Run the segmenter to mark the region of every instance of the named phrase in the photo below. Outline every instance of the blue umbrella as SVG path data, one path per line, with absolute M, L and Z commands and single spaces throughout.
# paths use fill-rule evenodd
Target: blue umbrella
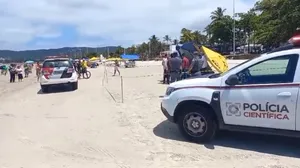
M 193 53 L 193 52 L 197 51 L 197 50 L 194 45 L 196 44 L 192 42 L 185 42 L 187 43 L 182 44 L 181 49 L 186 50 Z

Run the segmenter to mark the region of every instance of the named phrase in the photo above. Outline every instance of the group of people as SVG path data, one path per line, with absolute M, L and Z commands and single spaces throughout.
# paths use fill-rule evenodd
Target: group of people
M 87 60 L 83 59 L 79 59 L 81 60 L 75 61 L 73 62 L 75 70 L 79 75 L 79 76 L 83 75 L 84 78 L 85 76 L 85 75 L 87 72 L 88 64 Z
M 17 65 L 18 64 L 9 64 L 11 65 L 7 66 L 7 71 L 9 72 L 10 78 L 10 83 L 15 83 L 16 81 L 16 79 L 17 77 L 19 82 L 23 81 L 24 75 L 23 77 L 23 73 L 25 74 L 25 78 L 27 78 L 29 74 L 29 72 L 31 69 L 33 65 L 29 65 L 25 64 L 23 65 L 24 69 L 23 69 L 21 64 Z M 36 71 L 37 79 L 39 82 L 40 70 L 41 72 L 41 67 L 39 63 L 37 63 L 36 67 Z M 6 73 L 5 74 L 6 76 Z
M 23 79 L 23 70 L 21 66 L 22 65 L 10 64 L 8 68 L 8 69 L 10 76 L 10 83 L 14 83 L 16 79 L 16 75 L 18 77 L 18 81 L 21 82 Z
M 212 71 L 208 64 L 206 57 L 202 52 L 195 52 L 193 53 L 193 57 L 191 60 L 184 52 L 180 57 L 177 52 L 173 52 L 169 58 L 167 54 L 166 54 L 163 59 L 162 63 L 163 67 L 163 84 L 167 83 L 167 84 L 184 79 L 188 78 L 190 76 L 200 75 L 206 73 L 211 73 Z

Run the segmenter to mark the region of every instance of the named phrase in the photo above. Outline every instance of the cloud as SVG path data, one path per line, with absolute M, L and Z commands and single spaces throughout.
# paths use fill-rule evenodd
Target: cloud
M 77 40 L 73 42 L 67 43 L 67 45 L 105 45 L 106 41 L 110 45 L 129 45 L 146 41 L 150 36 L 154 34 L 161 37 L 167 34 L 174 38 L 179 37 L 180 30 L 184 27 L 194 29 L 203 29 L 209 22 L 210 13 L 218 7 L 226 8 L 228 14 L 232 15 L 233 4 L 231 0 L 156 0 L 111 0 L 107 1 L 103 0 L 29 0 L 25 1 L 15 0 L 0 0 L 0 20 L 1 24 L 0 31 L 0 39 L 1 48 L 6 47 L 16 49 L 32 47 L 39 47 L 37 46 L 26 46 L 27 43 L 38 38 L 42 38 L 55 39 L 56 37 L 65 35 L 61 29 L 61 25 L 67 25 L 75 28 L 74 36 L 78 36 Z M 253 6 L 255 0 L 236 0 L 236 12 L 245 12 Z M 49 42 L 39 42 L 36 44 L 46 44 Z M 92 38 L 92 43 L 87 39 Z

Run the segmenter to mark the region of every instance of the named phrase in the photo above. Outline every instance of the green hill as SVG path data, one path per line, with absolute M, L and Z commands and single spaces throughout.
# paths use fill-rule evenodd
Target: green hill
M 46 56 L 67 55 L 71 56 L 72 57 L 80 57 L 85 55 L 90 52 L 95 52 L 105 54 L 109 51 L 110 52 L 115 52 L 117 48 L 118 47 L 113 46 L 109 46 L 107 47 L 92 48 L 90 47 L 68 47 L 53 49 L 48 49 L 30 50 L 20 51 L 4 50 L 0 50 L 0 60 L 15 61 L 21 61 L 32 60 L 36 61 L 43 60 Z

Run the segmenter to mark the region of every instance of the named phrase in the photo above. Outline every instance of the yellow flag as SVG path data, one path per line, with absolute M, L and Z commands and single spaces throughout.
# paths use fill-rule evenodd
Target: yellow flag
M 202 49 L 207 58 L 208 61 L 210 65 L 214 68 L 220 73 L 226 72 L 228 69 L 228 64 L 226 58 L 220 54 L 204 46 L 202 46 Z M 195 44 L 196 49 L 199 51 L 200 51 L 199 46 L 198 48 Z

